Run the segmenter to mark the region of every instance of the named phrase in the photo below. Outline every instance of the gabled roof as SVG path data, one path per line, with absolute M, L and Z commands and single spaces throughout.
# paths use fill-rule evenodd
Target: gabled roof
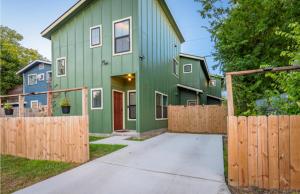
M 51 34 L 54 30 L 58 28 L 60 24 L 72 17 L 73 14 L 78 11 L 82 8 L 88 3 L 92 1 L 89 0 L 80 0 L 76 3 L 64 13 L 57 19 L 46 28 L 41 33 L 42 36 L 48 39 L 51 39 Z M 165 1 L 166 0 L 158 0 L 162 8 L 166 14 L 170 22 L 178 36 L 182 44 L 185 41 L 183 36 L 172 14 Z
M 46 61 L 42 60 L 36 60 L 32 62 L 17 72 L 16 74 L 20 74 L 29 69 L 30 67 L 31 69 L 34 65 L 42 63 L 51 65 L 51 62 Z
M 205 57 L 198 56 L 189 54 L 181 53 L 180 52 L 180 57 L 183 57 L 192 59 L 199 60 L 202 68 L 203 69 L 206 76 L 208 80 L 210 80 L 210 76 L 207 63 Z M 202 60 L 203 64 L 201 62 Z

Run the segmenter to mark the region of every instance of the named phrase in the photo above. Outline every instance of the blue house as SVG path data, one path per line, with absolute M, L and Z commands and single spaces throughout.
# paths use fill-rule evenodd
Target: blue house
M 51 62 L 43 61 L 41 60 L 37 60 L 32 62 L 23 68 L 19 71 L 16 73 L 23 76 L 23 93 L 27 94 L 28 93 L 44 92 L 50 90 L 51 88 L 52 73 L 51 68 Z M 33 95 L 25 96 L 25 108 L 36 108 L 40 106 L 47 105 L 47 96 L 43 94 L 44 95 Z

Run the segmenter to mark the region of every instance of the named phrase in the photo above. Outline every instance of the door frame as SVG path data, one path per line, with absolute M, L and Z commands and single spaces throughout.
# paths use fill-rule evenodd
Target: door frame
M 125 92 L 120 90 L 114 89 L 112 89 L 112 129 L 113 133 L 115 131 L 114 126 L 114 92 L 117 92 L 122 94 L 123 104 L 123 127 L 121 128 L 125 129 Z

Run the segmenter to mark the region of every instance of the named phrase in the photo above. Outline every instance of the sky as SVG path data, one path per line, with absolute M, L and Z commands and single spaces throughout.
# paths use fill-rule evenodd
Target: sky
M 24 39 L 21 44 L 26 47 L 35 49 L 44 56 L 49 59 L 51 59 L 51 41 L 40 36 L 40 32 L 44 29 L 68 9 L 78 0 L 0 0 L 0 15 L 1 25 L 7 26 L 15 30 L 19 33 L 23 35 Z M 212 66 L 216 63 L 210 55 L 212 54 L 214 48 L 209 33 L 203 26 L 208 26 L 208 21 L 201 18 L 199 13 L 197 11 L 201 8 L 201 4 L 196 2 L 193 0 L 166 0 L 169 7 L 186 41 L 182 46 L 181 52 L 194 55 L 205 56 L 207 61 L 210 73 L 217 74 L 221 73 L 217 70 L 213 71 Z

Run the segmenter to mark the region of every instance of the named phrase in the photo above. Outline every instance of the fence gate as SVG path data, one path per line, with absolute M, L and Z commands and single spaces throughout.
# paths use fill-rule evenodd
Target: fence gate
M 196 106 L 168 106 L 168 131 L 172 132 L 187 133 L 202 133 L 223 134 L 227 134 L 227 109 L 225 106 L 213 105 L 208 105 L 204 106 L 198 105 Z

